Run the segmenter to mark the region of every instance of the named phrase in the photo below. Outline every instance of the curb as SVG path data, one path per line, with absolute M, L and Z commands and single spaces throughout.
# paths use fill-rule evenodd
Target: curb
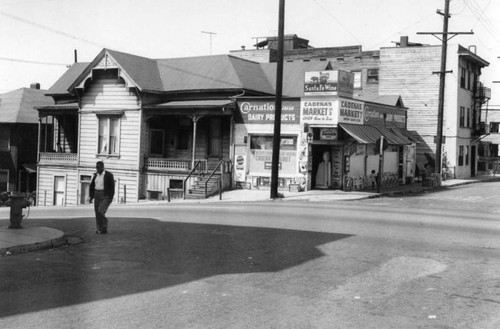
M 0 256 L 5 256 L 30 252 L 40 250 L 54 248 L 62 245 L 66 243 L 66 239 L 65 235 L 62 231 L 56 230 L 54 231 L 58 231 L 57 236 L 53 238 L 43 241 L 31 243 L 27 243 L 22 245 L 17 245 L 10 247 L 0 248 Z

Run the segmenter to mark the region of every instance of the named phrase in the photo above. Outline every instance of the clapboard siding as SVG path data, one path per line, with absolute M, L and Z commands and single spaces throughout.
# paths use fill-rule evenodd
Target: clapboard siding
M 411 131 L 416 130 L 422 136 L 436 136 L 436 123 L 438 103 L 439 76 L 431 73 L 440 69 L 440 59 L 441 51 L 440 47 L 404 47 L 402 48 L 382 48 L 380 52 L 381 64 L 379 74 L 379 91 L 381 95 L 401 95 L 405 106 L 409 108 L 408 112 L 407 129 Z
M 38 173 L 39 177 L 37 189 L 37 206 L 52 206 L 54 203 L 54 176 L 61 176 L 65 177 L 64 192 L 64 205 L 75 205 L 78 197 L 78 182 L 76 169 L 71 170 L 65 167 L 43 167 L 41 166 Z
M 140 121 L 141 112 L 139 109 L 139 99 L 134 92 L 130 91 L 121 79 L 101 79 L 92 83 L 86 90 L 82 97 L 81 106 L 80 160 L 80 166 L 94 166 L 97 158 L 103 160 L 108 168 L 125 169 L 135 171 L 139 171 L 140 137 Z M 102 156 L 97 154 L 98 134 L 98 118 L 96 113 L 101 113 L 105 115 L 106 111 L 115 111 L 122 110 L 124 114 L 120 116 L 120 125 L 119 129 L 120 133 L 118 151 L 119 149 L 119 156 Z

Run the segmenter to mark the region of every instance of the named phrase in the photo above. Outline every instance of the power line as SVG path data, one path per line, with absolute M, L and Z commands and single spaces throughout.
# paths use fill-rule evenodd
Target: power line
M 34 26 L 47 31 L 72 39 L 76 40 L 102 48 L 106 48 L 106 46 L 104 46 L 98 43 L 78 37 L 62 31 L 57 30 L 53 28 L 37 23 L 20 17 L 7 13 L 3 11 L 0 11 L 0 15 L 22 22 L 29 25 Z
M 34 61 L 21 59 L 11 58 L 4 57 L 0 57 L 0 60 L 8 61 L 25 63 L 34 64 L 44 65 L 63 66 L 68 66 L 68 64 L 59 63 L 49 62 Z

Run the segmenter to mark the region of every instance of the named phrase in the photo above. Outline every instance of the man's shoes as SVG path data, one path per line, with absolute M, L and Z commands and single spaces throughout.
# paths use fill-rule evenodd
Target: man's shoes
M 98 231 L 100 230 L 96 231 L 96 234 L 107 234 L 107 231 Z

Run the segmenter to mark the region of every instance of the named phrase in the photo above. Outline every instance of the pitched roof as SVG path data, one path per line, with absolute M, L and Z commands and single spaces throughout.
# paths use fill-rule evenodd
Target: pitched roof
M 283 96 L 294 97 L 304 97 L 304 86 L 305 72 L 321 71 L 329 69 L 330 65 L 329 62 L 317 61 L 305 62 L 307 61 L 296 61 L 292 62 L 283 62 L 283 88 L 282 92 Z M 272 85 L 274 89 L 276 85 L 277 63 L 262 63 L 260 64 L 266 75 L 268 80 Z
M 164 91 L 214 90 L 223 89 L 243 89 L 266 93 L 273 93 L 274 90 L 267 79 L 265 74 L 258 63 L 228 55 L 215 55 L 211 56 L 207 56 L 167 59 L 161 59 L 157 60 L 159 70 L 163 84 Z
M 71 86 L 82 73 L 86 70 L 90 63 L 74 63 L 55 83 L 51 86 L 47 92 L 48 95 L 67 94 Z
M 228 55 L 219 55 L 166 59 L 151 59 L 111 50 L 105 49 L 90 63 L 77 63 L 71 66 L 55 84 L 49 89 L 48 94 L 54 95 L 59 94 L 67 94 L 79 79 L 81 79 L 101 60 L 105 53 L 109 54 L 136 85 L 140 89 L 145 91 L 162 92 L 238 89 L 245 89 L 270 94 L 274 92 L 274 88 L 270 85 L 264 72 L 258 63 Z
M 363 96 L 356 96 L 355 98 L 359 100 L 375 103 L 382 104 L 399 107 L 403 108 L 405 107 L 402 100 L 401 96 L 397 95 L 367 95 Z
M 51 97 L 45 96 L 46 90 L 26 88 L 21 88 L 1 95 L 0 93 L 0 123 L 38 123 L 38 113 L 34 108 L 34 106 L 42 106 L 55 104 Z

